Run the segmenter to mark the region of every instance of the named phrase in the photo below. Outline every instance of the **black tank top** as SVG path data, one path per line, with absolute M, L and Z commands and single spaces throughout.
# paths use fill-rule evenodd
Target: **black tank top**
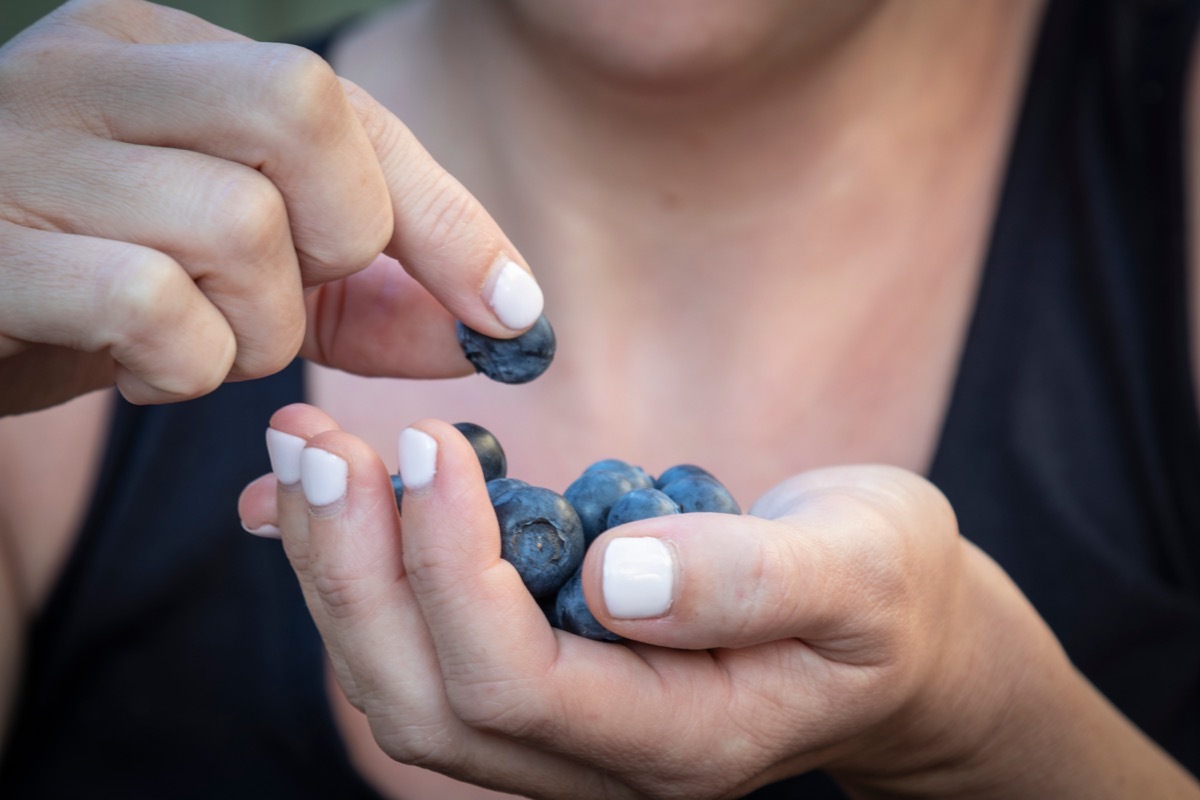
M 1187 327 L 1182 118 L 1185 79 L 1199 4 L 1166 0 L 1060 0 L 1048 9 L 1031 71 L 972 324 L 930 478 L 950 496 L 965 534 L 1000 562 L 1052 626 L 1075 663 L 1114 703 L 1193 772 L 1200 771 L 1200 434 L 1190 380 Z M 118 405 L 95 496 L 66 569 L 31 632 L 24 678 L 0 775 L 0 797 L 234 798 L 377 798 L 352 768 L 336 730 L 325 693 L 321 644 L 278 543 L 245 535 L 236 519 L 235 500 L 245 483 L 268 470 L 262 433 L 273 410 L 303 397 L 302 367 L 298 363 L 273 378 L 225 387 L 209 397 L 165 408 Z M 830 781 L 815 774 L 761 789 L 755 797 L 838 797 Z

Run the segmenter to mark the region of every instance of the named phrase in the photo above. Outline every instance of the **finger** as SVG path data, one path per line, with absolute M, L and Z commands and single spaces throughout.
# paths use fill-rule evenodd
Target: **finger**
M 277 502 L 278 480 L 272 472 L 248 484 L 239 496 L 238 511 L 242 526 L 248 533 L 265 538 L 281 538 L 281 532 L 278 526 L 278 511 Z
M 86 352 L 107 351 L 117 364 L 116 382 L 125 397 L 135 403 L 161 403 L 199 396 L 217 387 L 227 375 L 235 355 L 235 341 L 229 325 L 178 264 L 162 253 L 140 246 L 89 237 L 33 230 L 0 221 L 0 266 L 6 291 L 0 295 L 0 335 L 25 342 L 58 345 Z
M 404 483 L 404 562 L 415 594 L 434 637 L 444 671 L 452 684 L 460 674 L 482 683 L 506 681 L 514 677 L 544 678 L 553 668 L 558 654 L 558 641 L 512 565 L 501 558 L 498 523 L 486 491 L 478 461 L 466 440 L 451 425 L 435 420 L 425 420 L 406 429 L 400 436 L 399 470 Z M 505 630 L 505 647 L 497 647 L 481 665 L 477 645 L 494 638 L 496 630 Z M 459 709 L 471 715 L 481 709 Z
M 678 648 L 738 648 L 797 637 L 825 655 L 840 661 L 850 653 L 860 665 L 889 657 L 887 646 L 906 627 L 904 616 L 919 617 L 917 603 L 930 593 L 929 582 L 952 581 L 957 529 L 948 505 L 928 483 L 902 470 L 878 466 L 815 471 L 792 483 L 765 504 L 781 516 L 771 522 L 755 516 L 695 514 L 658 518 L 611 529 L 593 544 L 586 566 L 585 594 L 599 621 L 615 632 L 642 641 Z
M 309 317 L 302 354 L 313 361 L 362 375 L 446 378 L 472 374 L 474 370 L 457 342 L 454 317 L 394 259 L 381 255 L 370 267 L 345 279 L 319 287 L 307 295 Z
M 327 430 L 310 437 L 300 459 L 301 484 L 306 505 L 307 556 L 297 570 L 315 593 L 312 611 L 336 666 L 341 663 L 352 681 L 356 704 L 366 711 L 376 738 L 392 758 L 437 769 L 500 790 L 532 792 L 540 796 L 629 796 L 629 792 L 612 781 L 551 754 L 531 750 L 501 738 L 474 731 L 457 719 L 448 705 L 429 632 L 405 576 L 398 517 L 388 472 L 378 457 L 363 441 L 338 430 Z M 305 425 L 317 417 L 293 406 L 294 419 L 278 415 L 271 423 L 287 429 L 293 421 Z M 281 497 L 284 538 L 290 538 L 293 497 Z M 304 427 L 290 427 L 299 434 Z
M 8 58 L 7 77 L 27 118 L 80 127 L 93 135 L 127 142 L 188 150 L 243 164 L 264 174 L 282 193 L 304 277 L 311 285 L 350 274 L 366 266 L 392 238 L 392 208 L 377 156 L 331 67 L 312 52 L 296 46 L 222 41 L 140 46 L 86 41 L 36 57 Z
M 143 245 L 173 257 L 226 318 L 238 343 L 231 379 L 260 377 L 280 370 L 294 358 L 303 340 L 305 319 L 302 289 L 284 201 L 275 186 L 261 174 L 242 165 L 193 152 L 120 143 L 63 130 L 13 137 L 14 157 L 0 166 L 0 214 L 37 227 Z
M 295 572 L 306 604 L 319 630 L 326 631 L 330 625 L 313 574 L 307 507 L 302 491 L 301 461 L 309 440 L 323 433 L 338 430 L 337 423 L 325 413 L 309 405 L 298 403 L 284 407 L 272 415 L 265 436 L 276 493 L 273 506 L 275 524 L 279 529 L 285 552 Z M 333 670 L 343 691 L 352 704 L 361 707 L 361 698 L 357 682 L 335 641 L 326 647 Z M 255 487 L 253 483 L 242 493 L 247 502 L 244 513 L 251 518 L 270 514 L 270 502 L 255 496 Z
M 386 252 L 397 259 L 456 318 L 476 330 L 495 337 L 509 338 L 529 328 L 542 313 L 544 297 L 528 266 L 482 205 L 431 157 L 410 131 L 389 111 L 353 83 L 343 80 L 348 98 L 377 154 L 394 208 L 394 233 Z

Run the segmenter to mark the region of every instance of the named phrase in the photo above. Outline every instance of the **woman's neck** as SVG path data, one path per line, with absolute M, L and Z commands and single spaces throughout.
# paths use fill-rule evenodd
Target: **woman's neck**
M 662 408 L 691 404 L 679 417 L 681 441 L 701 421 L 748 415 L 759 422 L 729 425 L 732 438 L 777 435 L 778 422 L 806 435 L 814 458 L 883 460 L 921 469 L 931 453 L 972 306 L 1041 0 L 909 0 L 880 3 L 818 49 L 774 61 L 769 75 L 747 66 L 736 92 L 724 84 L 640 83 L 578 63 L 570 70 L 561 51 L 541 45 L 482 0 L 444 0 L 409 6 L 335 53 L 335 65 L 398 113 L 443 164 L 483 200 L 537 272 L 562 343 L 554 380 L 539 381 L 539 392 L 556 393 L 555 407 L 576 408 L 593 423 L 607 414 L 639 433 L 638 414 L 651 415 L 661 438 Z M 781 465 L 754 467 L 775 475 Z

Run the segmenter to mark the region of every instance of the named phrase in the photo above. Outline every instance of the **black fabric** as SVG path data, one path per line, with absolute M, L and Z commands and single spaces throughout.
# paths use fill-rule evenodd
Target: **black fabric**
M 1200 3 L 1058 0 L 1047 11 L 1014 144 L 971 329 L 930 477 L 953 501 L 964 533 L 1002 563 L 1052 626 L 1077 665 L 1120 708 L 1193 771 L 1200 771 L 1200 438 L 1188 362 L 1182 128 L 1184 79 Z M 339 741 L 324 692 L 320 643 L 278 544 L 243 534 L 235 515 L 235 500 L 244 483 L 268 469 L 262 435 L 271 411 L 304 396 L 298 363 L 272 379 L 225 387 L 210 397 L 169 408 L 119 406 L 91 511 L 63 577 L 33 629 L 26 674 L 0 775 L 0 797 L 25 797 L 377 797 L 354 772 Z M 758 790 L 758 798 L 839 797 L 828 778 L 812 774 Z
M 98 486 L 80 539 L 55 590 L 32 631 L 25 679 L 0 776 L 0 797 L 58 798 L 375 797 L 354 775 L 335 730 L 325 695 L 321 646 L 278 541 L 256 539 L 241 530 L 234 504 L 243 485 L 269 470 L 263 432 L 272 412 L 302 395 L 302 368 L 298 362 L 272 379 L 229 385 L 213 395 L 181 405 L 156 407 L 118 405 Z

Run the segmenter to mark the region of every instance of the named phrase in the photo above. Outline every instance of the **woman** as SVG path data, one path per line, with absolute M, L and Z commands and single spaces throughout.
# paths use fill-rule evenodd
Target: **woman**
M 90 471 L 107 411 L 99 394 L 5 425 L 5 522 L 14 625 L 32 619 L 23 678 L 2 774 L 6 789 L 45 796 L 98 785 L 123 793 L 450 796 L 402 761 L 496 789 L 535 796 L 793 796 L 819 767 L 855 796 L 1194 796 L 1199 671 L 1194 482 L 1200 469 L 1184 287 L 1181 127 L 1194 9 L 1071 2 L 811 2 L 796 4 L 412 3 L 342 32 L 324 52 L 345 85 L 319 61 L 138 2 L 69 4 L 4 52 L 6 260 L 6 410 L 31 410 L 111 382 L 137 404 L 206 395 L 188 404 L 118 411 L 102 468 Z M 754 517 L 645 522 L 606 534 L 586 563 L 588 602 L 602 622 L 639 644 L 607 646 L 553 633 L 498 556 L 481 478 L 462 439 L 430 419 L 405 428 L 399 463 L 407 485 L 402 532 L 383 463 L 399 428 L 426 417 L 477 421 L 501 435 L 516 476 L 561 490 L 588 462 L 615 455 L 656 471 L 681 460 L 708 465 L 754 506 Z M 349 375 L 448 377 L 470 372 L 452 337 L 455 317 L 496 336 L 514 336 L 536 317 L 542 298 L 559 334 L 559 359 L 544 377 L 522 389 L 471 381 L 400 383 Z M 232 538 L 232 498 L 265 464 L 260 432 L 272 410 L 272 473 L 249 484 L 237 508 L 244 527 L 284 542 Z M 661 593 L 642 603 L 601 570 L 620 551 Z M 324 677 L 294 589 L 296 578 L 331 658 Z M 493 213 L 500 227 L 416 145 L 408 129 Z M 279 372 L 297 350 L 321 367 Z

